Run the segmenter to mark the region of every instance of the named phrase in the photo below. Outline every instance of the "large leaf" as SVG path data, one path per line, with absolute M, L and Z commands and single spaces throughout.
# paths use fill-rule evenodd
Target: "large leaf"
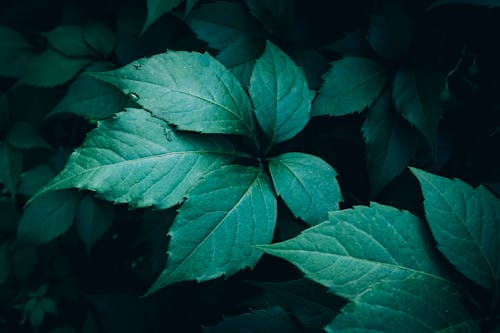
M 157 20 L 163 15 L 170 12 L 176 7 L 180 5 L 184 0 L 147 0 L 147 16 L 144 25 L 142 29 L 142 34 Z
M 97 78 L 112 84 L 134 98 L 138 104 L 149 110 L 156 116 L 176 125 L 179 129 L 209 133 L 217 133 L 240 134 L 252 137 L 254 133 L 254 121 L 249 98 L 237 79 L 221 64 L 207 53 L 203 54 L 194 52 L 174 51 L 169 52 L 137 60 L 126 66 L 113 71 L 92 74 Z
M 307 277 L 330 288 L 333 293 L 351 299 L 380 281 L 389 280 L 403 280 L 413 276 L 423 276 L 430 279 L 444 281 L 430 238 L 422 221 L 410 213 L 388 206 L 372 203 L 370 207 L 356 206 L 354 208 L 331 213 L 328 221 L 307 229 L 295 238 L 279 243 L 259 247 L 267 253 L 280 257 L 299 267 Z
M 446 285 L 422 277 L 408 279 L 400 281 L 392 281 L 378 284 L 358 296 L 349 304 L 344 307 L 341 314 L 330 324 L 325 328 L 326 332 L 386 332 L 390 333 L 409 332 L 420 332 L 424 333 L 443 332 L 451 333 L 466 332 L 480 332 L 479 326 L 461 302 L 458 293 Z
M 303 72 L 287 55 L 271 42 L 267 42 L 264 54 L 257 60 L 251 77 L 249 90 L 254 106 L 257 120 L 269 140 L 269 146 L 292 138 L 302 130 L 310 120 L 311 103 L 313 96 L 309 90 L 307 82 Z
M 382 90 L 386 83 L 388 78 L 388 73 L 386 68 L 382 65 L 371 59 L 359 57 L 347 57 L 332 63 L 332 67 L 328 73 L 323 76 L 325 81 L 320 89 L 318 97 L 313 104 L 312 113 L 313 116 L 327 115 L 334 116 L 339 116 L 362 111 L 373 103 Z
M 397 176 L 406 168 L 410 159 L 414 154 L 416 146 L 416 131 L 409 126 L 394 110 L 390 90 L 386 90 L 372 106 L 362 127 L 363 136 L 366 142 L 367 158 L 367 167 L 371 185 L 371 191 L 372 195 L 376 195 Z
M 76 221 L 77 230 L 81 240 L 82 240 L 86 249 L 87 253 L 89 253 L 94 245 L 112 225 L 114 214 L 113 206 L 109 203 L 98 200 L 88 193 L 80 202 L 78 207 Z
M 225 139 L 178 132 L 172 129 L 163 121 L 152 116 L 149 112 L 138 109 L 129 109 L 125 112 L 119 113 L 113 118 L 98 123 L 98 127 L 89 133 L 83 145 L 72 154 L 63 171 L 40 191 L 40 193 L 73 187 L 96 191 L 101 198 L 119 203 L 128 203 L 133 206 L 139 207 L 154 206 L 158 208 L 168 208 L 181 202 L 187 192 L 202 175 L 232 160 L 234 149 Z
M 229 276 L 246 267 L 253 268 L 263 254 L 252 246 L 256 244 L 266 244 L 272 241 L 277 215 L 277 202 L 270 181 L 261 168 L 233 165 L 222 167 L 205 177 L 189 193 L 186 201 L 182 206 L 168 234 L 170 238 L 167 263 L 165 269 L 147 293 L 151 293 L 167 285 L 180 281 L 191 280 L 204 281 L 216 278 L 222 275 Z
M 342 196 L 339 185 L 336 179 L 337 173 L 330 165 L 320 158 L 309 154 L 292 152 L 269 159 L 269 168 L 276 191 L 283 199 L 294 215 L 301 218 L 308 224 L 313 225 L 326 220 L 330 211 L 334 211 L 339 209 L 339 204 L 342 200 Z
M 454 264 L 461 273 L 485 288 L 498 291 L 500 287 L 500 200 L 482 186 L 475 189 L 458 179 L 452 180 L 425 172 L 415 168 L 410 169 L 420 182 L 424 199 L 424 206 L 427 219 L 434 237 L 438 243 L 438 247 L 450 262 Z
M 0 76 L 3 76 L 13 78 L 19 78 L 25 70 L 25 66 L 33 58 L 33 51 L 31 46 L 21 34 L 11 28 L 4 26 L 0 26 Z

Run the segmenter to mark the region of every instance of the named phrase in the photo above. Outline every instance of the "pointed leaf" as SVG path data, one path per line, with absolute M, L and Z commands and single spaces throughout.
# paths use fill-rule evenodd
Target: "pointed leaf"
M 269 140 L 270 146 L 289 139 L 296 135 L 305 127 L 309 120 L 312 97 L 302 70 L 282 51 L 271 42 L 267 42 L 264 54 L 257 60 L 251 77 L 249 90 L 254 106 L 257 120 Z
M 71 57 L 93 56 L 96 53 L 89 47 L 84 38 L 84 32 L 83 27 L 74 25 L 62 25 L 64 26 L 59 26 L 48 32 L 43 34 L 47 39 L 50 45 L 55 49 L 65 55 Z
M 88 193 L 80 202 L 78 208 L 76 222 L 78 233 L 85 246 L 87 252 L 89 254 L 94 245 L 112 225 L 114 214 L 113 206 L 109 203 L 98 200 Z
M 31 46 L 20 33 L 6 26 L 0 26 L 0 76 L 12 78 L 19 78 L 25 70 L 26 64 L 31 61 L 34 54 Z
M 440 281 L 445 281 L 437 262 L 433 247 L 424 225 L 417 217 L 406 211 L 401 211 L 393 207 L 372 203 L 370 207 L 356 206 L 352 209 L 332 212 L 328 221 L 305 230 L 298 236 L 284 242 L 259 247 L 267 253 L 277 256 L 289 261 L 300 268 L 307 277 L 330 288 L 333 293 L 351 299 L 382 280 L 403 280 L 413 276 L 421 276 Z
M 242 134 L 252 137 L 254 130 L 254 123 L 250 101 L 246 93 L 236 78 L 216 60 L 207 53 L 203 54 L 194 52 L 174 51 L 169 52 L 138 60 L 124 67 L 113 71 L 93 74 L 93 76 L 114 85 L 133 98 L 140 105 L 151 111 L 154 115 L 175 125 L 180 129 L 208 133 Z
M 15 197 L 17 191 L 16 191 L 20 173 L 21 173 L 23 165 L 23 158 L 22 154 L 19 150 L 12 147 L 6 143 L 0 141 L 0 181 L 8 190 L 12 197 Z
M 198 2 L 200 0 L 186 0 L 185 14 L 183 15 L 188 16 L 192 10 Z
M 85 26 L 83 30 L 83 37 L 86 43 L 95 51 L 103 57 L 107 57 L 111 53 L 115 46 L 117 38 L 115 32 L 113 32 L 109 26 L 102 22 L 91 22 Z
M 59 191 L 46 193 L 34 200 L 24 209 L 23 214 L 20 219 L 17 234 L 18 239 L 35 244 L 47 243 L 65 232 L 72 224 L 77 210 L 77 206 L 82 194 L 68 189 L 67 191 Z
M 445 332 L 449 333 L 468 332 L 480 332 L 478 325 L 471 315 L 461 303 L 458 293 L 447 285 L 423 278 L 412 278 L 405 280 L 380 283 L 355 298 L 353 302 L 344 307 L 341 314 L 325 328 L 326 332 L 387 332 L 391 333 L 408 332 L 420 332 L 424 333 Z
M 157 20 L 163 15 L 168 13 L 181 4 L 184 0 L 147 0 L 147 16 L 144 25 L 142 29 L 142 34 Z
M 342 200 L 342 195 L 338 183 L 336 179 L 337 173 L 330 165 L 320 158 L 309 154 L 291 152 L 269 159 L 269 168 L 276 191 L 283 199 L 294 215 L 302 219 L 308 224 L 313 225 L 326 220 L 330 211 L 334 211 L 339 209 L 339 204 Z
M 410 168 L 420 183 L 424 197 L 424 207 L 427 219 L 434 237 L 438 243 L 438 247 L 450 262 L 456 266 L 458 270 L 470 279 L 489 290 L 500 290 L 500 200 L 482 186 L 475 189 L 458 179 L 451 180 L 414 168 Z
M 154 206 L 161 209 L 167 208 L 180 203 L 191 186 L 203 175 L 233 160 L 233 146 L 223 139 L 174 131 L 163 121 L 140 109 L 129 109 L 125 112 L 119 113 L 113 118 L 98 123 L 98 127 L 89 133 L 83 145 L 72 154 L 63 171 L 38 193 L 74 187 L 96 191 L 99 197 L 118 203 L 127 203 L 135 207 Z
M 328 73 L 323 76 L 325 81 L 319 92 L 318 98 L 314 102 L 312 110 L 312 116 L 318 116 L 323 115 L 338 116 L 359 112 L 371 105 L 380 93 L 388 80 L 388 73 L 386 68 L 382 65 L 368 58 L 352 57 L 347 57 L 332 63 L 332 67 Z
M 27 197 L 33 196 L 41 187 L 45 185 L 56 176 L 56 172 L 53 167 L 48 164 L 44 163 L 36 166 L 24 172 L 20 176 L 20 180 L 18 190 L 19 193 Z
M 261 168 L 233 165 L 223 167 L 206 176 L 189 192 L 186 202 L 182 205 L 170 231 L 169 255 L 165 269 L 147 293 L 151 293 L 167 285 L 180 281 L 195 280 L 199 282 L 217 278 L 223 275 L 229 276 L 246 267 L 254 268 L 263 253 L 252 246 L 255 244 L 266 244 L 272 241 L 277 215 L 276 199 L 269 180 Z

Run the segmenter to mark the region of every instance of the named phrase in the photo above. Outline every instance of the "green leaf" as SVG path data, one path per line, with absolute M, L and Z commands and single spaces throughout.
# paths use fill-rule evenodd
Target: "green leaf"
M 436 0 L 427 8 L 430 9 L 446 5 L 461 4 L 465 4 L 477 6 L 479 6 L 500 7 L 500 1 L 498 0 Z
M 109 56 L 116 44 L 116 34 L 111 29 L 108 25 L 102 22 L 91 22 L 83 28 L 83 37 L 86 43 L 96 52 L 103 57 Z
M 22 281 L 26 281 L 34 272 L 36 270 L 40 260 L 39 261 L 38 251 L 35 246 L 24 246 L 20 247 L 17 247 L 13 256 L 12 265 L 12 271 L 15 278 Z
M 84 31 L 83 27 L 74 25 L 62 25 L 64 26 L 59 26 L 48 32 L 43 34 L 47 39 L 50 45 L 56 50 L 62 53 L 63 55 L 71 57 L 83 57 L 96 55 L 86 42 L 84 38 Z
M 423 223 L 417 217 L 406 211 L 401 211 L 393 207 L 372 203 L 370 207 L 356 206 L 354 208 L 330 213 L 329 221 L 307 229 L 295 238 L 279 243 L 259 247 L 265 252 L 282 258 L 297 266 L 305 273 L 306 277 L 330 288 L 333 293 L 351 299 L 381 281 L 388 280 L 403 280 L 413 276 L 423 276 L 432 280 L 445 281 L 436 258 L 432 243 Z
M 304 72 L 308 85 L 311 90 L 318 90 L 322 84 L 322 80 L 321 76 L 329 69 L 329 65 L 326 58 L 323 54 L 316 50 L 312 48 L 304 47 L 298 47 L 291 49 L 289 55 L 294 61 Z M 314 96 L 316 92 L 312 92 Z
M 363 136 L 366 142 L 367 158 L 367 168 L 370 179 L 372 196 L 376 195 L 406 168 L 410 159 L 414 154 L 416 146 L 416 140 L 415 133 L 410 127 L 394 110 L 392 103 L 390 90 L 386 90 L 377 100 L 372 106 L 362 127 Z
M 380 93 L 388 80 L 388 73 L 386 68 L 380 64 L 368 58 L 352 57 L 347 57 L 332 63 L 332 67 L 328 73 L 323 76 L 325 81 L 320 89 L 319 94 L 312 107 L 312 116 L 318 116 L 322 115 L 339 116 L 362 111 L 373 103 Z
M 200 0 L 186 0 L 185 14 L 184 15 L 185 17 L 189 15 L 192 10 L 198 2 Z
M 325 221 L 328 217 L 328 213 L 339 209 L 339 203 L 343 200 L 339 185 L 336 179 L 337 173 L 330 165 L 320 158 L 309 154 L 292 152 L 280 155 L 269 159 L 269 168 L 276 191 L 283 199 L 294 215 L 301 218 L 310 225 Z
M 439 94 L 444 86 L 444 79 L 432 76 L 422 70 L 415 72 L 406 69 L 402 69 L 397 72 L 394 80 L 393 97 L 396 108 L 403 116 L 407 120 L 421 132 L 429 144 L 433 151 L 436 151 L 437 145 L 437 127 L 443 111 L 441 103 L 439 99 Z
M 76 213 L 77 207 L 81 194 L 75 191 L 69 190 L 67 191 L 58 191 L 46 193 L 30 203 L 24 210 L 19 222 L 17 236 L 20 240 L 35 244 L 40 244 L 49 242 L 65 232 L 72 224 Z
M 261 22 L 269 33 L 274 34 L 284 34 L 296 21 L 295 0 L 245 0 L 245 2 L 250 9 L 251 13 Z
M 19 150 L 12 147 L 6 143 L 0 141 L 0 183 L 4 184 L 7 189 L 13 198 L 16 196 L 17 190 L 17 185 L 19 178 L 23 165 L 23 158 L 22 154 Z
M 39 148 L 50 149 L 51 147 L 36 131 L 31 124 L 24 122 L 17 122 L 12 125 L 6 136 L 6 140 L 12 147 L 20 149 L 30 149 Z
M 109 203 L 98 200 L 91 195 L 87 193 L 79 203 L 76 219 L 76 224 L 78 233 L 85 246 L 87 253 L 89 254 L 95 244 L 112 225 L 114 214 L 113 206 Z
M 416 176 L 421 186 L 424 197 L 424 208 L 429 225 L 440 250 L 457 269 L 467 277 L 485 288 L 498 291 L 500 286 L 500 200 L 482 186 L 475 189 L 458 179 L 451 180 L 415 168 L 411 168 L 412 173 Z
M 56 176 L 55 170 L 48 164 L 40 164 L 24 172 L 20 176 L 20 180 L 18 190 L 19 193 L 27 197 L 31 197 L 41 188 L 45 185 Z
M 446 285 L 426 278 L 412 278 L 404 280 L 380 283 L 356 297 L 353 302 L 344 307 L 341 314 L 330 324 L 325 328 L 326 332 L 387 332 L 391 333 L 408 332 L 420 332 L 424 333 L 443 332 L 480 332 L 478 325 L 460 301 L 458 293 Z
M 297 333 L 302 332 L 297 325 L 283 308 L 277 306 L 263 310 L 254 310 L 250 313 L 245 313 L 237 316 L 229 317 L 225 317 L 223 321 L 212 327 L 204 327 L 204 333 L 233 333 L 237 332 L 246 333 L 263 333 L 276 332 Z
M 49 116 L 61 113 L 71 113 L 91 119 L 104 119 L 110 117 L 116 113 L 123 110 L 127 102 L 127 98 L 124 94 L 114 87 L 108 84 L 87 75 L 80 75 L 71 85 L 66 95 L 51 112 Z M 110 70 L 111 65 L 103 63 L 90 65 L 87 70 L 99 71 Z
M 267 244 L 272 241 L 277 215 L 277 202 L 270 181 L 261 168 L 232 165 L 223 167 L 204 177 L 189 193 L 186 201 L 182 206 L 168 234 L 170 238 L 167 263 L 164 270 L 148 292 L 149 294 L 175 282 L 190 280 L 205 281 L 225 275 L 229 276 L 246 267 L 254 268 L 263 253 L 252 247 L 256 244 Z
M 381 9 L 372 14 L 370 26 L 368 31 L 367 40 L 375 51 L 381 56 L 388 59 L 396 59 L 407 53 L 410 47 L 412 40 L 413 29 L 412 25 L 411 18 L 406 8 L 404 8 L 403 3 L 393 0 L 385 0 L 382 5 Z
M 303 72 L 287 55 L 271 42 L 267 42 L 264 54 L 257 60 L 251 77 L 249 90 L 254 106 L 255 114 L 259 124 L 268 138 L 270 147 L 277 143 L 290 139 L 300 132 L 310 120 L 311 103 L 313 96 L 310 92 Z
M 124 67 L 113 71 L 93 74 L 94 76 L 119 88 L 126 94 L 133 96 L 137 103 L 150 111 L 156 116 L 176 125 L 180 129 L 208 133 L 240 134 L 254 137 L 254 121 L 248 96 L 236 78 L 221 64 L 207 53 L 203 54 L 194 52 L 174 51 L 169 52 L 138 60 Z
M 366 39 L 364 34 L 359 31 L 353 31 L 345 34 L 345 36 L 339 39 L 335 42 L 331 44 L 327 45 L 322 48 L 333 51 L 338 53 L 346 57 L 367 57 L 371 51 L 370 46 Z
M 9 111 L 7 98 L 5 94 L 0 94 L 0 133 L 1 133 L 7 129 L 9 125 L 10 115 Z
M 0 245 L 0 285 L 5 283 L 8 279 L 10 275 L 10 265 L 8 257 L 8 242 L 6 242 Z
M 184 0 L 147 0 L 147 15 L 141 34 L 142 34 L 157 20 L 163 15 L 168 13 L 181 4 Z
M 25 66 L 30 62 L 33 56 L 32 46 L 27 42 L 23 35 L 8 27 L 4 26 L 0 26 L 0 76 L 12 78 L 19 78 L 25 70 Z
M 128 203 L 134 207 L 154 206 L 160 209 L 169 208 L 181 202 L 187 192 L 200 177 L 224 164 L 230 163 L 234 157 L 234 149 L 229 142 L 220 137 L 202 136 L 192 133 L 176 132 L 163 121 L 153 116 L 148 111 L 137 109 L 129 109 L 125 112 L 119 113 L 113 118 L 99 122 L 98 127 L 89 133 L 83 145 L 72 154 L 63 171 L 38 193 L 75 187 L 81 189 L 96 191 L 99 197 L 118 203 Z
M 0 233 L 9 234 L 16 231 L 17 226 L 18 216 L 17 205 L 14 197 L 0 197 Z

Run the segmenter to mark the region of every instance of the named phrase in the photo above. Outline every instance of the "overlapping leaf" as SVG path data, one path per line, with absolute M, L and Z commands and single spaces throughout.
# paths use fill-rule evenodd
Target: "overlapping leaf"
M 410 169 L 420 182 L 424 198 L 424 205 L 426 216 L 434 237 L 438 243 L 438 247 L 450 262 L 456 266 L 458 270 L 470 279 L 489 290 L 500 290 L 500 200 L 482 186 L 474 189 L 469 185 L 457 179 L 452 180 L 425 172 L 415 168 Z
M 163 15 L 168 13 L 181 4 L 184 0 L 147 0 L 147 15 L 142 31 L 143 33 L 157 20 Z
M 72 154 L 63 171 L 40 191 L 44 192 L 73 187 L 96 191 L 101 198 L 120 203 L 128 203 L 133 206 L 141 207 L 152 206 L 159 208 L 168 208 L 182 201 L 186 193 L 201 176 L 233 160 L 234 148 L 224 139 L 174 131 L 163 121 L 154 117 L 147 111 L 136 109 L 129 109 L 125 112 L 119 113 L 113 118 L 100 122 L 97 128 L 89 133 L 83 145 Z
M 7 189 L 12 197 L 15 197 L 17 190 L 17 183 L 19 179 L 19 176 L 22 170 L 23 162 L 23 157 L 20 151 L 12 147 L 5 142 L 0 142 L 0 183 L 4 184 Z
M 263 253 L 252 246 L 256 244 L 266 244 L 272 241 L 277 215 L 276 199 L 269 180 L 261 168 L 232 165 L 222 167 L 202 179 L 189 193 L 186 202 L 182 205 L 169 233 L 170 239 L 166 268 L 147 293 L 151 293 L 167 285 L 180 281 L 190 280 L 205 281 L 225 275 L 229 276 L 246 267 L 253 268 Z
M 259 247 L 267 253 L 280 257 L 299 267 L 307 277 L 330 288 L 333 293 L 351 299 L 381 281 L 388 280 L 403 280 L 413 276 L 422 276 L 432 280 L 445 281 L 436 259 L 433 247 L 424 225 L 419 219 L 410 213 L 388 206 L 372 203 L 370 207 L 357 206 L 352 209 L 344 210 L 331 213 L 328 221 L 305 230 L 298 236 L 284 242 Z
M 0 76 L 12 78 L 19 78 L 25 70 L 26 64 L 31 61 L 33 54 L 32 46 L 28 42 L 20 33 L 11 28 L 4 26 L 0 26 Z
M 76 218 L 76 224 L 78 233 L 85 246 L 87 253 L 89 253 L 94 245 L 112 225 L 114 214 L 113 206 L 109 203 L 97 200 L 92 195 L 88 194 L 83 197 L 78 206 Z

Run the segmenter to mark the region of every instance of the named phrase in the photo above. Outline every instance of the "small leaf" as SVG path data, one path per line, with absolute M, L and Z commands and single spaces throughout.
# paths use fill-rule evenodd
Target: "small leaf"
M 6 141 L 13 147 L 20 149 L 32 149 L 39 148 L 50 149 L 51 147 L 36 131 L 31 124 L 24 122 L 17 122 L 12 125 L 6 136 Z
M 0 245 L 0 285 L 5 283 L 8 279 L 10 275 L 10 265 L 8 257 L 8 242 L 6 242 Z
M 77 207 L 81 194 L 75 191 L 57 191 L 46 193 L 30 203 L 24 210 L 19 222 L 17 236 L 20 240 L 35 244 L 40 244 L 49 242 L 65 232 L 72 224 L 76 213 Z
M 165 209 L 182 202 L 187 191 L 197 182 L 200 177 L 224 164 L 230 163 L 234 157 L 234 149 L 229 142 L 219 137 L 213 137 L 175 131 L 163 121 L 153 116 L 148 111 L 137 109 L 129 109 L 125 112 L 118 113 L 115 117 L 98 123 L 98 127 L 89 133 L 83 145 L 72 154 L 63 171 L 37 194 L 60 189 L 75 188 L 97 191 L 99 197 L 118 203 L 127 203 L 134 207 L 154 206 L 160 209 Z
M 428 8 L 429 9 L 446 5 L 460 4 L 464 4 L 478 6 L 499 7 L 500 7 L 500 0 L 437 0 L 432 3 L 431 4 Z
M 500 200 L 485 188 L 481 186 L 475 189 L 458 179 L 451 180 L 415 168 L 411 168 L 412 173 L 416 176 L 421 186 L 424 197 L 424 207 L 429 225 L 440 250 L 457 269 L 467 277 L 485 288 L 498 291 L 500 286 Z
M 300 132 L 310 120 L 310 113 L 312 97 L 302 70 L 282 51 L 271 42 L 267 42 L 264 54 L 257 60 L 251 77 L 249 91 L 254 105 L 256 118 L 259 124 L 268 138 L 270 147 L 277 143 L 290 139 Z
M 170 239 L 167 263 L 165 269 L 147 293 L 149 294 L 175 282 L 193 280 L 200 282 L 217 278 L 223 275 L 230 276 L 247 267 L 253 268 L 263 254 L 254 248 L 254 244 L 267 244 L 272 241 L 277 215 L 277 203 L 270 181 L 261 168 L 232 165 L 223 167 L 204 177 L 189 193 L 186 202 L 182 205 L 169 233 Z
M 115 46 L 116 42 L 116 34 L 112 31 L 110 27 L 102 22 L 91 22 L 83 28 L 83 37 L 86 43 L 95 51 L 103 57 L 107 57 L 111 53 Z
M 332 67 L 328 73 L 324 75 L 325 81 L 319 92 L 319 94 L 312 107 L 312 116 L 318 116 L 322 115 L 339 116 L 362 111 L 373 103 L 380 93 L 388 80 L 388 73 L 386 68 L 380 64 L 368 58 L 347 57 L 332 63 Z
M 6 143 L 0 141 L 0 183 L 3 183 L 13 198 L 15 197 L 17 185 L 22 168 L 23 164 L 23 157 L 20 151 L 12 147 Z
M 295 238 L 279 243 L 259 247 L 265 252 L 287 260 L 303 271 L 308 278 L 330 288 L 333 293 L 349 299 L 353 298 L 383 280 L 403 280 L 413 276 L 423 276 L 429 279 L 447 282 L 443 277 L 432 243 L 423 223 L 417 217 L 406 211 L 401 211 L 393 207 L 372 203 L 370 207 L 356 206 L 354 208 L 330 213 L 329 221 L 307 229 Z
M 311 225 L 317 224 L 326 220 L 330 211 L 334 211 L 339 209 L 339 203 L 343 200 L 339 185 L 336 179 L 337 173 L 330 165 L 320 158 L 309 154 L 291 152 L 269 159 L 269 168 L 276 191 L 283 199 L 294 215 L 301 218 L 307 223 Z
M 124 67 L 113 71 L 92 74 L 97 78 L 116 86 L 126 94 L 134 95 L 137 103 L 150 111 L 156 116 L 176 125 L 180 129 L 208 133 L 240 134 L 254 137 L 254 121 L 249 98 L 243 88 L 235 77 L 216 60 L 207 53 L 203 54 L 194 52 L 174 51 L 169 52 L 138 60 Z
M 33 56 L 33 51 L 31 46 L 21 34 L 11 28 L 4 26 L 0 26 L 0 76 L 11 78 L 19 78 L 25 70 L 25 66 L 30 62 Z
M 168 13 L 181 4 L 184 0 L 147 0 L 147 15 L 141 34 L 142 34 L 157 20 L 163 15 Z
M 480 332 L 478 325 L 460 301 L 458 293 L 444 284 L 420 277 L 403 280 L 380 283 L 356 297 L 353 302 L 344 307 L 341 314 L 325 328 L 326 332 L 388 332 L 392 333 L 407 332 L 420 332 L 424 333 L 443 332 Z
M 76 219 L 76 224 L 79 235 L 85 246 L 88 255 L 95 244 L 112 225 L 114 214 L 113 206 L 109 203 L 97 200 L 91 195 L 87 193 L 79 203 Z
M 48 32 L 43 34 L 47 39 L 50 45 L 56 50 L 62 53 L 63 55 L 71 57 L 79 57 L 92 56 L 95 54 L 93 51 L 88 45 L 84 39 L 84 31 L 81 26 L 71 25 L 62 25 L 64 26 L 59 26 Z

